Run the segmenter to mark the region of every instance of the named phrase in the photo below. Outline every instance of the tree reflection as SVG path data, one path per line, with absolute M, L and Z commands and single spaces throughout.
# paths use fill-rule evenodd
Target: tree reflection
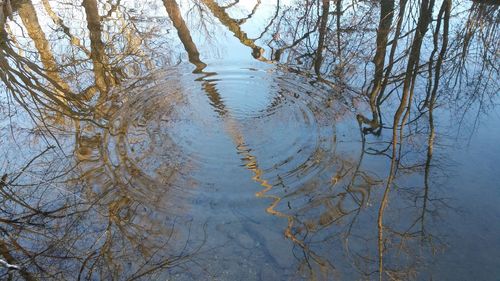
M 201 0 L 202 3 L 209 9 L 213 16 L 217 18 L 220 22 L 230 30 L 237 39 L 239 39 L 240 43 L 251 48 L 252 50 L 252 56 L 257 59 L 262 60 L 265 58 L 263 56 L 264 50 L 261 46 L 256 45 L 255 40 L 248 38 L 247 34 L 242 30 L 241 26 L 245 21 L 251 17 L 260 3 L 258 0 L 255 7 L 246 19 L 238 20 L 233 19 L 226 11 L 227 8 L 232 6 L 223 7 L 219 6 L 216 1 L 212 0 Z
M 189 1 L 164 0 L 138 3 L 132 8 L 120 2 L 91 0 L 36 3 L 0 0 L 0 67 L 2 116 L 0 137 L 7 136 L 0 144 L 5 150 L 0 183 L 0 254 L 1 278 L 33 280 L 97 279 L 124 280 L 165 278 L 176 268 L 196 264 L 195 255 L 206 241 L 204 226 L 190 224 L 188 203 L 191 165 L 172 137 L 169 124 L 185 108 L 190 90 L 201 89 L 253 180 L 261 187 L 255 197 L 271 200 L 265 211 L 287 223 L 282 235 L 293 244 L 297 263 L 289 266 L 303 278 L 327 280 L 337 277 L 354 276 L 368 280 L 408 280 L 428 277 L 426 267 L 444 244 L 434 225 L 440 222 L 440 214 L 451 208 L 435 183 L 440 174 L 437 159 L 440 133 L 436 125 L 439 107 L 447 103 L 463 115 L 473 107 L 481 113 L 498 89 L 499 8 L 496 3 L 422 0 L 417 3 L 405 0 L 359 1 L 295 1 L 285 5 L 278 1 L 264 21 L 259 13 L 267 3 L 256 1 L 246 8 L 238 1 L 193 0 Z M 288 88 L 273 80 L 272 89 L 281 93 L 265 109 L 270 110 L 305 100 L 312 117 L 332 118 L 327 123 L 344 122 L 356 130 L 356 150 L 340 151 L 343 136 L 332 133 L 334 149 L 316 148 L 287 172 L 280 162 L 267 169 L 258 148 L 248 143 L 245 129 L 225 102 L 215 72 L 207 72 L 209 52 L 198 39 L 219 36 L 211 24 L 231 33 L 243 47 L 250 48 L 254 60 L 273 65 L 280 77 L 311 88 Z M 176 66 L 184 55 L 193 66 L 194 88 L 186 87 Z M 282 174 L 313 170 L 299 182 L 288 179 Z M 186 14 L 199 16 L 200 30 L 195 29 Z M 261 28 L 253 39 L 246 28 L 251 23 Z M 27 151 L 13 152 L 13 147 L 25 147 Z M 278 127 L 283 120 L 268 119 Z M 163 10 L 161 17 L 150 11 Z
M 169 16 L 173 24 L 177 31 L 178 36 L 182 43 L 185 49 L 188 54 L 189 60 L 192 63 L 196 66 L 195 72 L 199 72 L 204 69 L 206 65 L 201 61 L 199 57 L 200 56 L 198 50 L 191 37 L 190 32 L 183 18 L 179 7 L 175 0 L 164 0 L 163 2 Z
M 380 149 L 370 148 L 377 155 L 384 155 L 390 149 L 390 169 L 377 213 L 378 229 L 378 267 L 379 279 L 391 278 L 404 279 L 412 277 L 417 269 L 413 268 L 392 269 L 384 264 L 384 256 L 391 255 L 388 244 L 398 240 L 406 244 L 413 235 L 410 229 L 402 232 L 388 226 L 384 219 L 391 191 L 399 184 L 394 183 L 401 170 L 408 170 L 403 162 L 404 155 L 412 150 L 405 141 L 414 138 L 414 132 L 405 133 L 403 129 L 411 124 L 420 124 L 419 119 L 425 117 L 429 119 L 428 151 L 425 163 L 423 195 L 414 198 L 423 198 L 421 214 L 416 220 L 421 222 L 421 236 L 432 236 L 424 230 L 424 219 L 429 205 L 429 176 L 435 136 L 433 112 L 440 92 L 440 80 L 460 78 L 455 71 L 466 71 L 470 69 L 463 64 L 454 68 L 445 67 L 453 64 L 458 56 L 462 61 L 476 27 L 481 33 L 479 42 L 471 43 L 484 52 L 484 58 L 496 52 L 498 45 L 488 43 L 499 39 L 493 28 L 498 7 L 485 4 L 474 3 L 468 11 L 475 20 L 468 19 L 469 23 L 464 33 L 454 40 L 464 50 L 450 49 L 456 53 L 450 53 L 449 44 L 452 1 L 422 1 L 419 6 L 410 6 L 403 0 L 397 4 L 393 1 L 382 1 L 378 7 L 368 3 L 352 3 L 343 11 L 338 0 L 336 17 L 349 18 L 352 26 L 343 26 L 337 20 L 336 33 L 328 17 L 330 1 L 299 3 L 282 12 L 279 20 L 288 24 L 275 24 L 273 33 L 268 36 L 273 60 L 282 61 L 292 70 L 307 75 L 309 69 L 313 69 L 319 81 L 329 83 L 346 83 L 346 73 L 353 74 L 364 67 L 365 79 L 355 79 L 346 88 L 358 98 L 360 93 L 366 95 L 373 118 L 367 118 L 362 114 L 358 114 L 358 122 L 369 126 L 362 129 L 363 134 L 371 133 L 380 136 L 385 128 L 393 136 L 387 147 Z M 373 57 L 373 66 L 362 62 L 367 54 L 363 47 L 370 48 L 362 33 L 369 31 L 373 24 L 368 17 L 355 17 L 358 9 L 365 9 L 367 15 L 378 8 L 380 16 L 376 33 L 376 46 Z M 481 78 L 475 81 L 466 79 L 479 87 L 472 88 L 473 97 L 485 89 L 483 96 L 491 92 L 491 78 L 498 74 L 498 70 L 491 63 L 499 58 L 477 60 L 483 65 L 480 72 L 472 72 L 487 78 L 484 84 Z M 349 213 L 329 203 L 329 208 L 341 218 Z M 393 113 L 393 118 L 387 125 L 381 117 Z M 350 47 L 348 39 L 358 38 L 355 42 L 362 46 Z M 434 47 L 430 52 L 424 49 L 428 39 Z M 330 216 L 326 213 L 318 217 L 320 223 Z M 416 14 L 415 24 L 409 22 L 409 15 Z M 395 92 L 401 90 L 399 97 L 395 97 Z M 436 5 L 441 5 L 438 11 L 434 12 Z M 432 27 L 432 35 L 428 35 L 428 29 Z M 435 20 L 436 26 L 429 26 Z M 413 104 L 419 104 L 416 111 Z M 319 204 L 311 203 L 312 208 Z M 441 199 L 434 202 L 441 202 L 446 207 Z
M 84 1 L 83 6 L 87 19 L 90 41 L 90 52 L 86 52 L 79 39 L 67 27 L 62 30 L 70 39 L 68 48 L 75 48 L 76 57 L 82 51 L 92 61 L 93 84 L 80 90 L 80 85 L 70 85 L 69 82 L 82 82 L 67 79 L 69 70 L 80 67 L 77 57 L 68 58 L 76 64 L 68 65 L 57 60 L 51 49 L 51 44 L 65 44 L 64 40 L 49 42 L 42 29 L 34 5 L 28 1 L 19 5 L 16 10 L 37 54 L 34 58 L 26 58 L 23 53 L 33 51 L 28 47 L 11 43 L 25 42 L 25 38 L 16 38 L 2 25 L 1 53 L 2 81 L 8 92 L 34 121 L 43 125 L 41 129 L 47 143 L 57 143 L 57 147 L 50 145 L 26 164 L 14 162 L 7 166 L 0 183 L 2 211 L 0 251 L 8 270 L 0 272 L 2 278 L 31 280 L 110 279 L 142 279 L 148 276 L 167 276 L 171 268 L 183 267 L 203 243 L 203 229 L 196 229 L 196 241 L 193 241 L 190 220 L 184 218 L 182 206 L 170 203 L 187 199 L 178 193 L 174 184 L 186 163 L 181 164 L 174 161 L 145 170 L 143 165 L 160 152 L 163 157 L 175 157 L 176 147 L 164 139 L 161 145 L 147 134 L 152 130 L 141 125 L 143 121 L 161 131 L 162 119 L 171 118 L 182 101 L 181 93 L 175 92 L 167 99 L 137 96 L 131 92 L 141 92 L 152 76 L 140 76 L 119 90 L 119 79 L 124 73 L 117 68 L 126 69 L 136 62 L 129 59 L 137 57 L 137 47 L 126 46 L 118 59 L 110 63 L 108 49 L 104 41 L 97 1 Z M 50 3 L 45 2 L 44 6 L 56 24 L 64 27 L 64 23 L 51 8 Z M 63 122 L 53 122 L 51 117 L 55 112 Z M 145 102 L 152 103 L 145 110 L 139 105 Z M 99 93 L 98 99 L 93 99 L 94 87 Z M 127 44 L 136 44 L 133 39 L 127 38 Z M 151 34 L 144 33 L 139 35 L 148 38 Z M 40 174 L 36 167 L 43 167 Z M 142 151 L 149 144 L 149 149 Z

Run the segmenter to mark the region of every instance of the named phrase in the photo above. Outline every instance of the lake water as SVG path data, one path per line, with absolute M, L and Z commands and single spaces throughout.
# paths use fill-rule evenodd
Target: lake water
M 497 1 L 441 0 L 322 1 L 300 0 L 81 0 L 0 0 L 0 273 L 2 280 L 500 280 L 500 103 L 500 8 Z

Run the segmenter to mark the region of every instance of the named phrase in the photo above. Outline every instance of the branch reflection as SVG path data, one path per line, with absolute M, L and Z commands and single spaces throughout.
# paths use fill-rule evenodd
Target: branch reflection
M 423 0 L 414 3 L 406 0 L 358 1 L 257 1 L 169 0 L 137 2 L 96 0 L 68 1 L 0 0 L 0 148 L 0 233 L 0 278 L 15 280 L 145 280 L 178 277 L 198 279 L 205 274 L 218 279 L 207 269 L 214 251 L 238 259 L 232 251 L 205 247 L 218 233 L 211 233 L 205 212 L 195 203 L 210 180 L 196 177 L 217 165 L 222 177 L 236 177 L 233 184 L 246 183 L 254 195 L 249 213 L 263 221 L 272 217 L 283 224 L 255 226 L 272 229 L 270 241 L 285 240 L 292 249 L 279 249 L 266 256 L 270 260 L 293 256 L 295 262 L 274 270 L 288 276 L 316 280 L 355 278 L 362 280 L 407 280 L 433 278 L 428 266 L 447 245 L 440 226 L 453 208 L 449 195 L 438 187 L 451 168 L 444 147 L 446 142 L 440 120 L 454 114 L 460 116 L 458 127 L 475 110 L 473 125 L 493 105 L 498 90 L 499 6 L 495 1 Z M 191 143 L 218 140 L 216 158 L 207 163 L 195 159 L 205 151 L 189 151 Z M 238 63 L 225 56 L 239 48 L 249 51 L 238 55 Z M 239 163 L 226 159 L 221 146 L 233 152 Z M 202 119 L 207 128 L 194 125 L 196 118 Z M 240 168 L 237 175 L 225 174 Z M 220 221 L 231 218 L 224 213 Z M 223 145 L 226 136 L 230 147 Z

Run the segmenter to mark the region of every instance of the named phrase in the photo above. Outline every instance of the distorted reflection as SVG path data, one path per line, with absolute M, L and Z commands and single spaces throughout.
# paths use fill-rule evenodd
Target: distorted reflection
M 497 124 L 500 7 L 495 1 L 429 0 L 334 1 L 184 0 L 112 1 L 103 0 L 0 0 L 0 278 L 8 280 L 290 280 L 454 280 L 458 278 L 492 280 L 499 274 L 498 208 L 495 165 L 480 165 L 467 158 L 497 163 L 500 132 L 491 129 Z

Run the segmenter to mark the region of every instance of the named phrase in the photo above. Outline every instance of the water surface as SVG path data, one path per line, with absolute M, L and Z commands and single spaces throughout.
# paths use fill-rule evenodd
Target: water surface
M 3 0 L 0 4 L 0 280 L 496 280 L 500 277 L 500 190 L 498 182 L 500 153 L 499 98 L 500 9 L 495 1 L 435 0 L 409 1 L 281 1 L 149 0 L 145 1 L 67 0 Z

